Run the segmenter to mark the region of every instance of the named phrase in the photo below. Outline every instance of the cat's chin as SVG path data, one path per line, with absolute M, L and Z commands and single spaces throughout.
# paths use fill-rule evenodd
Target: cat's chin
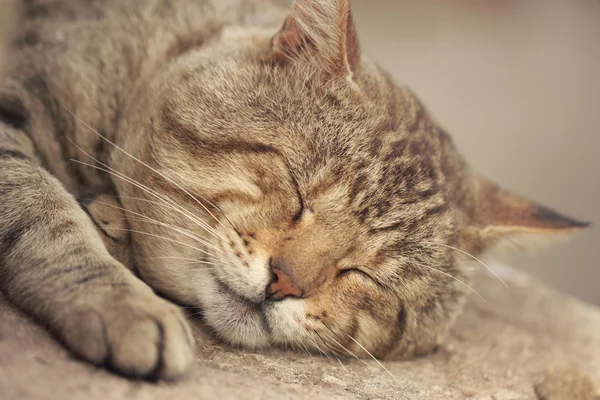
M 277 302 L 265 301 L 259 304 L 251 302 L 237 294 L 224 283 L 216 279 L 211 273 L 207 273 L 201 280 L 202 286 L 199 291 L 199 301 L 206 322 L 219 338 L 230 344 L 250 348 L 261 348 L 276 344 L 297 343 L 302 334 L 301 322 L 303 318 L 305 306 L 300 299 L 286 299 Z

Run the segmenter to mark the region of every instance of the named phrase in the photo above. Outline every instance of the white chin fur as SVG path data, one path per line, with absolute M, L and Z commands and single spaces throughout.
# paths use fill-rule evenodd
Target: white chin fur
M 295 343 L 299 343 L 304 335 L 305 331 L 301 324 L 304 320 L 305 306 L 302 300 L 289 298 L 278 302 L 271 303 L 267 306 L 263 307 L 266 319 L 267 319 L 271 333 L 271 341 L 276 344 Z
M 257 306 L 232 293 L 217 282 L 210 272 L 203 271 L 200 278 L 198 292 L 200 305 L 204 312 L 205 320 L 221 339 L 231 344 L 252 348 L 268 346 L 269 342 L 269 336 L 262 316 Z
M 300 325 L 304 315 L 304 305 L 302 301 L 297 299 L 286 299 L 263 306 L 253 304 L 230 291 L 217 282 L 209 271 L 199 271 L 198 282 L 198 298 L 207 323 L 221 339 L 230 344 L 251 348 L 265 347 L 271 344 L 296 343 L 304 331 Z

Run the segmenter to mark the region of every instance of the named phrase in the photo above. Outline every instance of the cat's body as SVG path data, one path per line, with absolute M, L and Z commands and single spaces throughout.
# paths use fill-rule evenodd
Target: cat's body
M 33 138 L 50 171 L 72 192 L 82 192 L 93 186 L 112 186 L 111 177 L 100 171 L 70 162 L 70 158 L 90 161 L 76 148 L 67 142 L 69 137 L 86 152 L 104 162 L 108 162 L 112 148 L 77 120 L 69 111 L 111 140 L 119 140 L 119 126 L 126 108 L 149 91 L 148 85 L 155 84 L 157 75 L 189 47 L 196 48 L 220 35 L 225 27 L 239 24 L 259 12 L 268 22 L 268 14 L 259 8 L 260 1 L 135 1 L 104 0 L 98 1 L 67 1 L 23 1 L 26 22 L 20 26 L 10 64 L 12 68 L 10 79 L 15 81 L 37 100 L 38 108 L 43 109 L 50 121 L 39 121 L 40 125 L 51 124 L 53 136 L 49 137 L 47 129 L 31 129 Z M 276 26 L 284 15 L 284 4 L 280 3 L 279 18 L 271 16 L 271 25 Z M 256 16 L 249 24 L 261 26 L 260 19 Z M 264 5 L 276 2 L 263 1 Z M 272 7 L 264 7 L 273 13 Z
M 146 0 L 50 1 L 22 1 L 26 22 L 20 26 L 0 97 L 0 289 L 18 305 L 49 326 L 77 355 L 134 376 L 174 377 L 185 371 L 193 357 L 191 336 L 180 310 L 158 297 L 127 269 L 135 269 L 153 289 L 183 304 L 203 308 L 207 324 L 225 341 L 250 347 L 287 343 L 339 353 L 409 356 L 426 353 L 440 343 L 463 301 L 470 275 L 462 251 L 478 254 L 512 233 L 568 231 L 581 224 L 503 192 L 471 173 L 446 134 L 436 125 L 410 90 L 396 87 L 387 75 L 361 56 L 347 1 L 297 1 L 292 15 L 278 33 L 287 13 L 285 1 L 253 0 Z M 85 199 L 92 191 L 118 195 L 95 205 L 113 216 L 91 220 L 84 210 L 94 213 Z M 113 217 L 118 225 L 102 224 Z

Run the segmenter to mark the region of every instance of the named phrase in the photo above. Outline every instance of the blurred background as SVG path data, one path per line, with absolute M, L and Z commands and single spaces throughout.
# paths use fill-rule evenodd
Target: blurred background
M 595 0 L 353 0 L 353 10 L 364 53 L 391 72 L 399 83 L 409 85 L 427 106 L 439 123 L 451 133 L 457 145 L 475 169 L 510 190 L 542 203 L 570 216 L 595 223 L 591 228 L 577 234 L 567 243 L 559 243 L 532 256 L 517 256 L 501 260 L 585 301 L 600 304 L 600 1 Z

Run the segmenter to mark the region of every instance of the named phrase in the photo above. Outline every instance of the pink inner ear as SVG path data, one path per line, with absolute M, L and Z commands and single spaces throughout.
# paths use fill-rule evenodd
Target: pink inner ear
M 291 56 L 298 53 L 306 39 L 302 39 L 302 34 L 299 26 L 294 18 L 288 16 L 281 30 L 273 39 L 273 51 L 281 52 L 288 56 Z
M 281 29 L 272 39 L 272 47 L 271 51 L 277 61 L 284 59 L 290 60 L 299 55 L 308 45 L 314 46 L 311 36 L 317 35 L 326 38 L 325 32 L 320 32 L 318 28 L 319 22 L 317 17 L 319 10 L 314 7 L 316 9 L 311 11 L 315 14 L 308 13 L 306 9 L 310 5 L 298 5 L 299 1 L 295 2 L 290 16 L 287 17 Z
M 315 0 L 295 0 L 291 15 L 285 21 L 281 29 L 272 39 L 271 58 L 278 62 L 283 61 L 291 62 L 305 51 L 315 51 L 310 59 L 320 63 L 323 67 L 329 69 L 325 71 L 333 75 L 355 73 L 360 62 L 360 50 L 348 0 L 340 0 L 321 3 Z
M 348 64 L 349 69 L 353 74 L 357 71 L 360 61 L 361 54 L 360 53 L 360 48 L 352 15 L 349 4 L 346 12 L 347 14 L 345 31 L 346 31 L 344 47 L 345 52 L 341 55 L 345 57 Z

